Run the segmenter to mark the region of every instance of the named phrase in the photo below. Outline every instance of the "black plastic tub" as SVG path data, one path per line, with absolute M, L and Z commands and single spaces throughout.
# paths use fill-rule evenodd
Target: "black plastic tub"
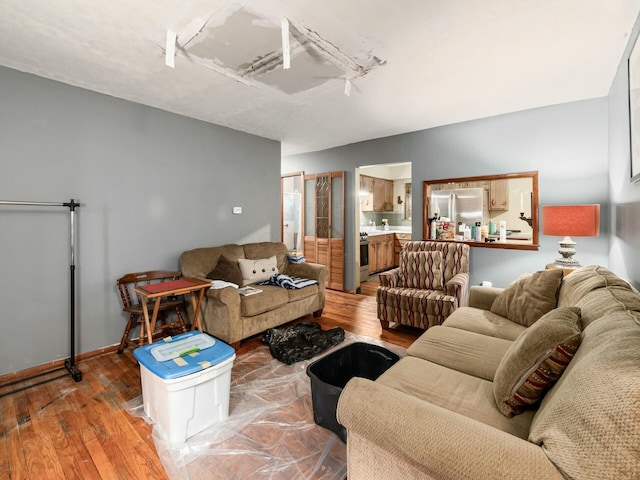
M 347 435 L 346 430 L 336 419 L 336 412 L 338 399 L 346 383 L 353 377 L 360 377 L 374 380 L 399 360 L 400 356 L 381 346 L 360 342 L 356 342 L 335 351 L 320 359 L 308 366 L 307 373 L 311 380 L 312 403 L 315 423 L 334 432 L 345 443 Z

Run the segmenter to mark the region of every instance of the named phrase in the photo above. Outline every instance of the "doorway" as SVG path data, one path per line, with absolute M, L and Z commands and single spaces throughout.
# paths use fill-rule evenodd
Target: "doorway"
M 303 183 L 303 172 L 299 172 L 281 176 L 281 241 L 286 245 L 290 252 L 302 252 L 302 243 L 302 205 Z

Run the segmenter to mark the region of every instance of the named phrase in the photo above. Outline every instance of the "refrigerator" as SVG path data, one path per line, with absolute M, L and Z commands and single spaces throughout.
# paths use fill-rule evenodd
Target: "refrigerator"
M 461 188 L 459 189 L 432 191 L 430 201 L 429 218 L 438 217 L 442 220 L 447 220 L 456 224 L 463 223 L 468 226 L 475 225 L 477 221 L 483 224 L 488 217 L 487 203 L 488 195 L 484 188 Z

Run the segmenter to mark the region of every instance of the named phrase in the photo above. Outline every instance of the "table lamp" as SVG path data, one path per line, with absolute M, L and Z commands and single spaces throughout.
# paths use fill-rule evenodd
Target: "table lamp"
M 599 236 L 600 214 L 600 204 L 589 204 L 587 205 L 547 206 L 542 206 L 543 234 L 555 236 L 563 236 L 564 238 L 559 242 L 560 246 L 559 252 L 561 256 L 554 264 L 565 268 L 576 268 L 581 266 L 577 260 L 572 257 L 576 252 L 575 247 L 576 243 L 569 237 L 574 236 Z

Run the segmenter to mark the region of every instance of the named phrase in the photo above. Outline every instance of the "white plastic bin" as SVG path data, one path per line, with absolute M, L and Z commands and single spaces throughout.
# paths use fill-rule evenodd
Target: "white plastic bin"
M 150 354 L 151 350 L 158 342 L 138 348 L 134 351 L 134 355 L 140 364 L 144 413 L 156 423 L 167 440 L 172 443 L 181 443 L 191 436 L 228 417 L 231 371 L 235 357 L 235 349 L 217 339 L 212 347 L 185 355 L 176 359 L 159 362 Z M 188 332 L 171 338 L 177 341 L 193 335 L 206 335 L 199 332 Z

